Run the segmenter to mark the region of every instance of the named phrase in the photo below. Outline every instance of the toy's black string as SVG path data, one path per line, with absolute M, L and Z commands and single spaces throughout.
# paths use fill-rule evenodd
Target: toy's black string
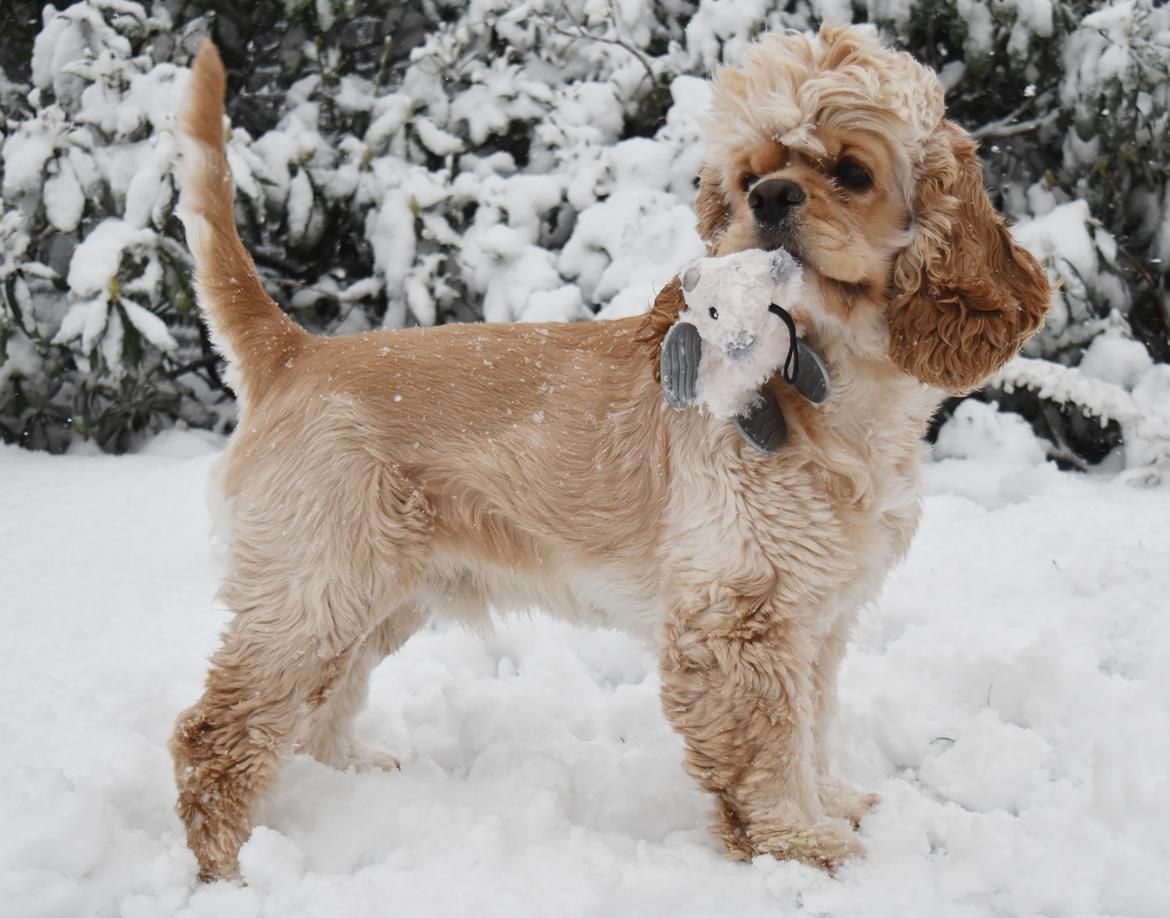
M 789 311 L 774 303 L 769 306 L 769 311 L 781 318 L 787 327 L 790 338 L 789 349 L 782 369 L 784 380 L 790 384 L 794 384 L 799 372 L 799 354 L 797 344 L 797 336 L 795 323 Z

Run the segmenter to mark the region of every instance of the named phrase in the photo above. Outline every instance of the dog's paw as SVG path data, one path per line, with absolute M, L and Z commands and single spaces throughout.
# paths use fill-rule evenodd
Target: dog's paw
M 806 826 L 786 826 L 764 829 L 753 827 L 749 834 L 753 854 L 760 855 L 769 854 L 779 859 L 797 861 L 833 873 L 849 861 L 863 857 L 866 849 L 845 821 L 837 819 L 826 819 Z
M 823 810 L 829 817 L 846 820 L 857 828 L 864 817 L 881 799 L 878 794 L 863 792 L 844 781 L 834 777 L 827 777 L 822 779 L 818 787 L 818 794 Z
M 369 746 L 355 739 L 349 739 L 324 746 L 307 746 L 302 750 L 323 764 L 341 771 L 352 770 L 359 772 L 364 772 L 376 770 L 391 771 L 400 769 L 400 763 L 398 758 L 388 753 Z
M 376 749 L 356 742 L 348 755 L 347 767 L 352 767 L 359 772 L 372 770 L 393 771 L 400 769 L 400 760 L 395 756 L 382 750 Z

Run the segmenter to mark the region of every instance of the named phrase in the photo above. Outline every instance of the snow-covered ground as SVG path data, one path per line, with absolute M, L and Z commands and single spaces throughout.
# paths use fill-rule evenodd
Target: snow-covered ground
M 864 615 L 846 663 L 835 751 L 843 774 L 884 797 L 861 830 L 870 856 L 834 877 L 767 858 L 746 866 L 725 861 L 703 827 L 707 802 L 681 770 L 681 746 L 659 713 L 653 656 L 617 633 L 577 631 L 539 616 L 504 622 L 488 637 L 446 627 L 423 632 L 377 671 L 361 733 L 404 758 L 400 773 L 339 774 L 301 756 L 291 761 L 242 856 L 246 885 L 199 885 L 176 816 L 167 740 L 175 714 L 195 698 L 226 612 L 212 601 L 223 557 L 212 541 L 202 492 L 217 445 L 173 432 L 136 457 L 48 456 L 0 447 L 0 907 L 4 916 L 431 916 L 899 916 L 1168 916 L 1170 906 L 1170 488 L 1060 473 L 1025 446 L 1012 425 L 974 416 L 965 423 L 1003 445 L 980 458 L 945 459 L 929 466 L 926 514 L 908 561 L 894 573 L 879 604 Z M 939 451 L 969 455 L 974 438 L 954 426 Z

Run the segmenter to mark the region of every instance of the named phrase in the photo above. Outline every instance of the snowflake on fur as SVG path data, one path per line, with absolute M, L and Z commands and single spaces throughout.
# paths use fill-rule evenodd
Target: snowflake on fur
M 688 264 L 680 273 L 686 306 L 663 340 L 662 384 L 668 402 L 678 410 L 699 403 L 717 417 L 735 418 L 759 398 L 759 387 L 792 360 L 797 343 L 788 310 L 801 297 L 802 270 L 791 254 L 782 249 L 774 251 L 751 250 L 715 258 L 700 258 Z

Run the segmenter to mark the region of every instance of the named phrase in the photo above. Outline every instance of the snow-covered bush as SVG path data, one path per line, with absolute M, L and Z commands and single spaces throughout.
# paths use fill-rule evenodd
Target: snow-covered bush
M 942 73 L 952 115 L 982 138 L 992 193 L 1063 286 L 1049 325 L 1027 350 L 1032 360 L 1074 369 L 1098 338 L 1140 341 L 1153 360 L 1170 359 L 1165 298 L 1170 228 L 1166 149 L 1170 9 L 1144 0 L 1108 5 L 1077 0 L 870 0 L 864 5 L 833 0 L 328 0 L 220 5 L 213 16 L 178 0 L 87 0 L 59 10 L 45 6 L 33 48 L 14 40 L 0 51 L 0 170 L 0 431 L 6 439 L 58 450 L 78 434 L 112 450 L 131 447 L 140 432 L 178 421 L 203 426 L 230 424 L 231 409 L 193 311 L 181 230 L 174 219 L 173 122 L 190 55 L 204 34 L 216 38 L 229 69 L 230 157 L 242 232 L 273 295 L 308 328 L 331 333 L 459 320 L 566 320 L 639 312 L 681 263 L 702 252 L 691 211 L 695 178 L 703 156 L 699 119 L 709 96 L 703 77 L 722 62 L 733 62 L 761 30 L 866 20 Z M 1018 371 L 1009 385 L 1037 396 L 1017 406 L 1061 455 L 1094 460 L 1115 445 L 1123 422 L 1117 416 L 1082 443 L 1067 427 L 1096 410 L 1073 399 L 1052 411 L 1053 389 Z M 40 5 L 19 0 L 9 7 L 35 17 Z
M 204 361 L 204 349 L 186 290 L 187 258 L 179 236 L 166 232 L 175 191 L 171 175 L 174 143 L 169 128 L 184 71 L 171 63 L 156 63 L 146 51 L 152 38 L 170 27 L 170 22 L 130 3 L 76 5 L 59 15 L 47 15 L 31 55 L 30 90 L 4 126 L 0 266 L 4 311 L 0 324 L 4 360 L 0 388 L 0 432 L 33 446 L 57 448 L 77 432 L 113 449 L 126 447 L 129 435 L 165 415 L 207 424 L 211 418 L 196 389 L 173 376 L 183 362 Z M 5 98 L 18 96 L 10 84 Z

